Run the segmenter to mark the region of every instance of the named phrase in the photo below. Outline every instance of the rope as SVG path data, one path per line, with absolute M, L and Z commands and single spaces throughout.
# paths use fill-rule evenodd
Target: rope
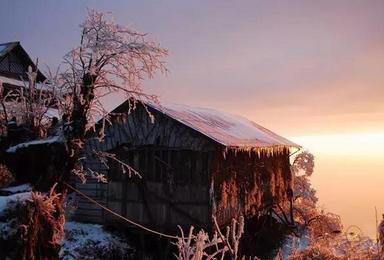
M 117 213 L 101 204 L 87 195 L 78 190 L 69 184 L 63 181 L 64 184 L 75 192 L 79 194 L 91 202 L 115 216 L 135 226 L 145 230 L 148 232 L 164 237 L 174 239 L 179 239 L 179 237 L 165 234 L 151 229 L 146 227 L 127 218 Z

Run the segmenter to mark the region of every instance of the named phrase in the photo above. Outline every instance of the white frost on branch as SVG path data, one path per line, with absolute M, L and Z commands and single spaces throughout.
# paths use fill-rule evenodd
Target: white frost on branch
M 125 95 L 127 99 L 131 100 L 134 108 L 136 102 L 145 101 L 158 102 L 156 96 L 144 93 L 141 83 L 145 78 L 152 78 L 158 70 L 163 73 L 167 71 L 163 58 L 167 56 L 168 51 L 162 48 L 154 41 L 147 40 L 147 36 L 132 29 L 119 25 L 111 18 L 109 14 L 93 10 L 89 10 L 87 19 L 80 25 L 82 32 L 80 44 L 64 56 L 66 70 L 61 75 L 60 80 L 56 80 L 83 104 L 86 102 L 91 102 L 87 119 L 88 119 L 87 130 L 94 129 L 97 118 L 103 118 L 103 120 L 108 120 L 108 111 L 106 111 L 102 103 L 104 97 L 112 93 L 117 92 Z M 70 100 L 61 100 L 67 106 L 73 106 L 73 96 Z M 87 76 L 91 79 L 91 86 L 84 86 L 84 80 Z
M 230 228 L 229 225 L 226 229 L 225 235 L 223 235 L 218 225 L 215 217 L 213 217 L 213 222 L 214 220 L 216 230 L 210 239 L 209 234 L 203 230 L 201 230 L 195 235 L 193 232 L 195 227 L 191 226 L 187 237 L 185 235 L 181 227 L 179 226 L 181 236 L 175 244 L 178 249 L 178 253 L 176 256 L 177 260 L 201 260 L 205 259 L 209 260 L 218 259 L 223 259 L 229 256 L 233 259 L 238 259 L 239 242 L 244 232 L 244 218 L 241 216 L 238 221 L 232 218 L 232 224 Z
M 122 172 L 124 174 L 128 174 L 129 178 L 130 177 L 131 179 L 132 175 L 142 178 L 142 177 L 138 171 L 137 171 L 132 167 L 126 163 L 118 159 L 115 154 L 110 153 L 106 152 L 99 151 L 93 150 L 93 154 L 99 159 L 101 163 L 103 163 L 106 168 L 109 169 L 109 167 L 108 163 L 110 160 L 115 162 L 119 164 Z

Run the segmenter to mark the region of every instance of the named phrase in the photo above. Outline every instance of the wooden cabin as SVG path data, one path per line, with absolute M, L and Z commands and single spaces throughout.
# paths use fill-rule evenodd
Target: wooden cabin
M 121 165 L 111 160 L 108 168 L 94 156 L 86 162 L 86 167 L 108 176 L 108 184 L 103 184 L 90 179 L 84 185 L 78 180 L 76 186 L 80 190 L 114 211 L 141 224 L 161 230 L 175 230 L 178 224 L 186 228 L 191 225 L 208 229 L 212 228 L 212 216 L 216 216 L 219 225 L 223 226 L 241 215 L 249 216 L 269 205 L 289 199 L 292 193 L 292 179 L 289 160 L 290 153 L 298 149 L 296 144 L 276 134 L 245 118 L 208 109 L 172 104 L 156 105 L 152 104 L 140 105 L 129 113 L 129 102 L 127 101 L 111 112 L 115 115 L 127 115 L 126 117 L 114 116 L 114 123 L 106 128 L 106 135 L 103 142 L 99 142 L 97 138 L 89 138 L 85 147 L 88 157 L 92 157 L 92 150 L 99 150 L 114 153 L 118 159 L 129 164 L 142 175 L 142 179 L 135 176 L 130 177 L 121 171 Z M 105 224 L 122 223 L 114 216 L 78 195 L 78 208 L 75 214 L 75 220 Z M 148 111 L 154 116 L 154 123 L 150 117 Z
M 29 87 L 28 77 L 27 73 L 30 66 L 35 72 L 36 68 L 36 65 L 24 49 L 19 42 L 10 42 L 6 43 L 0 43 L 0 97 L 5 99 L 3 101 L 10 101 L 15 99 L 19 94 L 17 90 Z M 6 135 L 6 131 L 4 127 L 6 123 L 4 121 L 10 120 L 11 116 L 8 112 L 1 115 L 6 115 L 10 118 L 5 119 L 0 116 L 0 120 L 5 120 L 0 122 L 0 150 L 3 145 L 1 138 L 2 136 Z M 42 84 L 46 79 L 45 75 L 38 70 L 37 69 L 36 86 L 37 88 L 43 88 Z M 5 108 L 8 110 L 12 110 L 8 103 L 4 102 L 1 111 Z M 48 90 L 42 89 L 43 93 L 48 93 Z M 11 115 L 14 116 L 19 117 L 20 115 Z M 11 94 L 13 95 L 6 95 Z
M 21 45 L 20 42 L 10 42 L 8 43 L 0 43 L 0 80 L 3 84 L 6 89 L 12 89 L 22 87 L 24 87 L 26 83 L 25 81 L 28 81 L 27 72 L 30 65 L 34 71 L 37 67 L 28 54 Z M 43 82 L 46 78 L 39 70 L 36 81 L 39 82 Z

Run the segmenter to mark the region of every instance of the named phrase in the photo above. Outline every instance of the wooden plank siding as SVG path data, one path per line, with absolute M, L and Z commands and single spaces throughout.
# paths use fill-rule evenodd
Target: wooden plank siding
M 95 223 L 103 223 L 104 219 L 104 211 L 100 207 L 89 201 L 81 195 L 76 195 L 77 207 L 74 218 L 78 221 L 81 221 Z M 107 205 L 106 201 L 107 189 L 107 185 L 105 184 L 96 182 L 94 179 L 89 178 L 85 184 L 82 184 L 80 180 L 76 176 L 75 180 L 75 184 L 79 190 L 90 197 L 94 199 L 103 205 Z
M 208 180 L 209 172 L 209 168 L 202 168 L 203 164 L 207 165 L 208 152 L 201 152 L 185 150 L 172 150 L 152 146 L 146 146 L 138 148 L 127 150 L 123 153 L 118 151 L 114 151 L 120 158 L 131 165 L 141 173 L 142 179 L 135 177 L 129 178 L 126 174 L 122 174 L 118 165 L 111 162 L 111 166 L 108 174 L 109 180 L 107 192 L 107 205 L 123 216 L 127 216 L 135 220 L 140 223 L 167 229 L 171 229 L 179 225 L 185 226 L 193 224 L 203 227 L 207 226 L 209 221 L 208 217 L 209 207 Z M 105 221 L 110 222 L 116 221 L 115 217 L 107 214 Z
M 217 148 L 217 144 L 194 130 L 155 110 L 151 110 L 155 117 L 156 122 L 152 123 L 145 109 L 140 106 L 126 117 L 116 117 L 113 124 L 107 127 L 105 132 L 106 136 L 103 142 L 99 142 L 96 138 L 89 138 L 86 144 L 85 151 L 87 157 L 86 166 L 101 173 L 105 173 L 108 178 L 108 184 L 97 184 L 88 182 L 84 185 L 77 181 L 76 186 L 81 191 L 103 203 L 116 212 L 140 223 L 164 230 L 174 229 L 177 225 L 188 226 L 192 224 L 196 226 L 205 227 L 210 223 L 210 208 L 209 189 L 210 161 L 211 155 Z M 98 223 L 109 223 L 120 222 L 116 217 L 92 206 L 88 203 L 79 202 L 76 219 L 85 221 L 89 219 Z M 141 173 L 142 180 L 135 176 L 129 177 L 121 172 L 120 166 L 115 162 L 109 161 L 110 170 L 106 168 L 99 160 L 92 155 L 92 150 L 98 150 L 112 152 L 121 160 L 127 163 Z
M 105 135 L 106 136 L 103 142 L 99 142 L 96 138 L 90 138 L 87 143 L 88 150 L 94 149 L 102 151 L 109 151 L 122 144 L 129 145 L 133 147 L 136 147 L 144 145 L 154 145 L 162 147 L 167 147 L 175 149 L 184 149 L 198 151 L 214 151 L 217 147 L 216 143 L 198 132 L 155 110 L 150 108 L 148 108 L 155 117 L 155 121 L 152 123 L 150 118 L 144 108 L 140 106 L 138 108 L 128 115 L 124 114 L 121 110 L 122 115 L 112 121 L 115 123 L 110 126 L 106 127 Z M 114 113 L 120 113 L 118 111 Z
M 220 226 L 227 225 L 231 219 L 243 215 L 253 216 L 251 212 L 260 210 L 267 205 L 287 200 L 292 192 L 292 178 L 290 170 L 288 149 L 273 155 L 247 151 L 229 149 L 223 157 L 224 147 L 204 135 L 156 110 L 149 109 L 156 118 L 153 124 L 142 105 L 127 116 L 114 116 L 113 120 L 114 124 L 105 129 L 106 136 L 103 142 L 91 137 L 87 141 L 85 149 L 87 156 L 86 166 L 109 177 L 107 185 L 89 182 L 85 184 L 76 183 L 78 189 L 103 203 L 112 210 L 137 222 L 161 231 L 176 231 L 177 225 L 187 228 L 192 225 L 210 230 L 212 226 L 211 216 L 216 216 Z M 85 202 L 80 202 L 77 216 L 79 220 L 111 224 L 115 223 L 123 224 L 121 220 L 112 215 Z M 129 177 L 122 173 L 120 165 L 111 160 L 108 168 L 92 155 L 92 149 L 115 153 L 118 159 L 127 163 L 141 174 L 141 179 L 136 176 Z M 123 113 L 128 107 L 121 106 L 113 113 Z

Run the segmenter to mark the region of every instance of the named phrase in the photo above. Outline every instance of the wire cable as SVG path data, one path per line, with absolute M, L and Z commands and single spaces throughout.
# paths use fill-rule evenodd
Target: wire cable
M 137 227 L 147 231 L 148 232 L 164 237 L 172 239 L 179 239 L 179 237 L 162 233 L 151 229 L 133 221 L 117 213 L 103 205 L 98 202 L 87 195 L 78 190 L 69 184 L 63 181 L 63 185 L 64 184 L 69 188 L 75 192 L 79 194 L 91 202 L 115 216 Z

